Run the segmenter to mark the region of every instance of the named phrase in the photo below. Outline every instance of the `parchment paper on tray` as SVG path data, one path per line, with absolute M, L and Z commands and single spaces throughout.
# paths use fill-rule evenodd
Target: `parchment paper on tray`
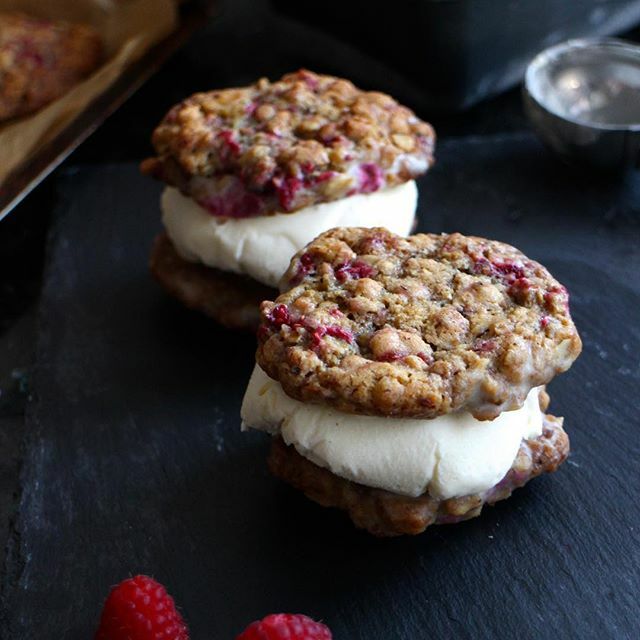
M 120 76 L 126 67 L 141 56 L 153 45 L 174 30 L 177 24 L 177 0 L 0 0 L 0 11 L 20 11 L 38 17 L 90 24 L 100 33 L 105 49 L 105 61 L 97 70 L 63 96 L 35 113 L 6 123 L 0 127 L 0 183 L 38 148 L 60 132 L 98 96 Z

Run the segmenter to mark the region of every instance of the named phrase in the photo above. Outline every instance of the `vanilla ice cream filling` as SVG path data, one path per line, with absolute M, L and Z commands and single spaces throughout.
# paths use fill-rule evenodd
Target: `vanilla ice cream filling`
M 293 213 L 277 213 L 273 215 L 247 218 L 224 218 L 213 216 L 198 204 L 173 187 L 166 187 L 161 197 L 162 219 L 168 235 L 177 251 L 184 259 L 238 274 L 245 274 L 266 285 L 276 287 L 294 254 L 321 233 L 334 227 L 345 226 L 385 227 L 398 235 L 408 235 L 411 231 L 417 204 L 417 188 L 414 180 L 368 194 L 359 194 L 326 203 L 310 206 Z
M 247 388 L 241 411 L 243 429 L 252 428 L 281 436 L 287 445 L 293 445 L 300 454 L 317 465 L 328 469 L 336 475 L 370 487 L 384 489 L 398 494 L 415 497 L 428 491 L 437 500 L 484 492 L 497 484 L 506 474 L 514 462 L 522 439 L 537 437 L 542 433 L 543 418 L 538 399 L 540 388 L 531 389 L 521 409 L 502 413 L 493 421 L 479 421 L 466 412 L 449 414 L 432 419 L 407 419 L 347 414 L 322 405 L 306 404 L 288 397 L 280 385 L 256 365 Z

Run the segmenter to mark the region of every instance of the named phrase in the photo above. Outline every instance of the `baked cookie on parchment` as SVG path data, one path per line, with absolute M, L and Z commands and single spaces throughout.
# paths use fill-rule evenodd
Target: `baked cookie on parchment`
M 101 40 L 97 32 L 88 25 L 40 19 L 20 13 L 0 13 L 0 121 L 30 113 L 37 110 L 61 96 L 95 69 L 102 61 L 103 49 Z

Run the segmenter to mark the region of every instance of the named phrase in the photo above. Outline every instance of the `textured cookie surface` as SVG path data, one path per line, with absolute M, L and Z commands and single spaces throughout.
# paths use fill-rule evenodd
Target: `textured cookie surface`
M 214 214 L 239 217 L 266 214 L 276 211 L 291 212 L 312 204 L 334 200 L 357 193 L 368 193 L 412 179 L 427 170 L 433 159 L 434 133 L 430 125 L 419 120 L 412 111 L 382 93 L 361 91 L 347 80 L 300 70 L 272 83 L 263 78 L 251 86 L 196 94 L 174 107 L 154 132 L 152 141 L 158 156 L 143 163 L 143 170 L 181 189 Z
M 0 14 L 0 121 L 35 111 L 63 94 L 97 67 L 102 57 L 102 46 L 98 34 L 89 26 L 37 19 L 18 13 Z
M 178 254 L 166 234 L 162 234 L 155 239 L 150 260 L 150 270 L 158 282 L 174 297 L 190 308 L 204 313 L 226 327 L 254 331 L 259 323 L 259 308 L 261 301 L 274 295 L 275 291 L 247 277 L 225 272 L 199 264 L 186 261 Z
M 433 524 L 450 524 L 479 516 L 483 506 L 508 498 L 514 489 L 521 487 L 536 476 L 555 471 L 569 454 L 569 440 L 562 427 L 562 420 L 547 414 L 542 435 L 535 439 L 523 440 L 512 467 L 501 482 L 484 493 L 443 500 L 436 500 L 427 494 L 414 498 L 402 496 L 378 489 L 370 488 L 339 477 L 309 461 L 298 453 L 293 446 L 287 446 L 281 438 L 274 438 L 269 459 L 269 466 L 273 474 L 306 494 L 309 498 L 326 507 L 336 507 L 346 511 L 355 525 L 377 536 L 415 535 L 420 533 Z
M 548 383 L 555 374 L 568 369 L 581 350 L 581 342 L 569 312 L 567 292 L 546 269 L 509 245 L 470 236 L 421 234 L 404 239 L 383 229 L 343 228 L 325 232 L 295 256 L 280 285 L 284 291 L 275 302 L 263 302 L 257 361 L 269 376 L 279 381 L 288 395 L 304 402 L 325 403 L 343 411 L 364 414 L 430 418 L 458 410 L 470 411 L 478 419 L 493 419 L 502 411 L 520 407 L 531 388 Z

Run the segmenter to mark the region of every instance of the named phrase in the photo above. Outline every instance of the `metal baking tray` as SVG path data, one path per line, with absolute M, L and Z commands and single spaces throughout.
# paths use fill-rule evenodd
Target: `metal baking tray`
M 10 174 L 0 185 L 0 221 L 59 165 L 115 111 L 144 84 L 181 45 L 214 14 L 217 3 L 213 0 L 203 0 L 199 2 L 187 2 L 181 7 L 179 25 L 171 34 L 148 50 L 141 58 L 128 67 L 120 77 L 106 90 L 92 101 L 83 112 L 56 136 L 36 151 L 29 159 Z

